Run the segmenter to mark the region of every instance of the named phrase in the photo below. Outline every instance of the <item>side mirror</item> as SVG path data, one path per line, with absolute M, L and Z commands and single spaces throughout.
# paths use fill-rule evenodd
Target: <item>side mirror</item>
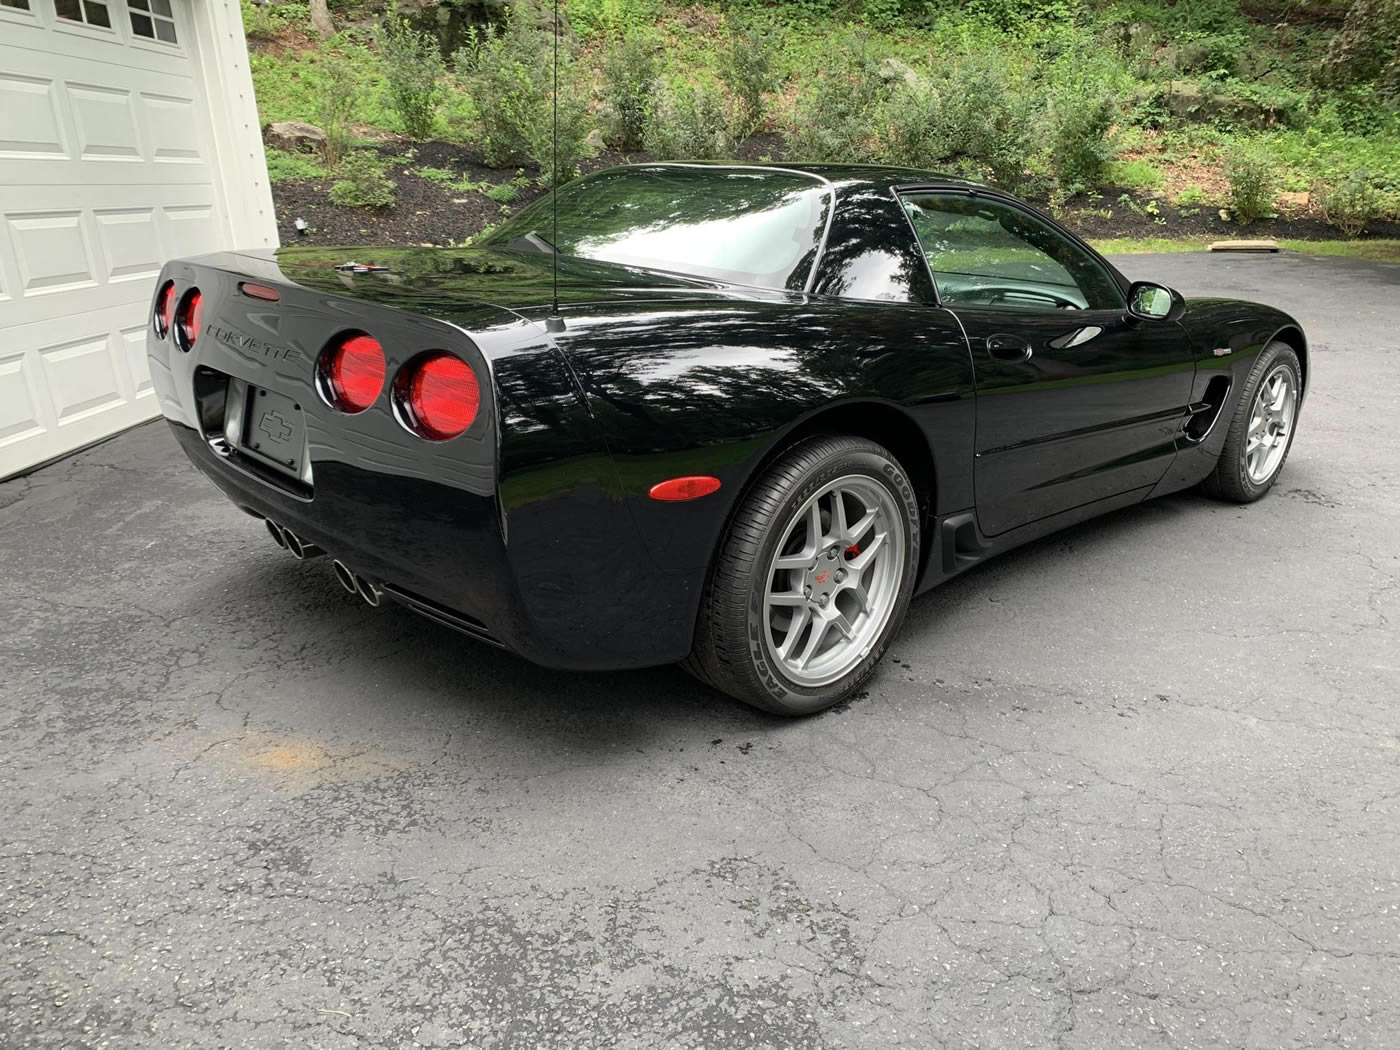
M 1141 320 L 1154 321 L 1174 321 L 1180 318 L 1185 308 L 1185 300 L 1176 290 L 1150 282 L 1135 282 L 1130 287 L 1128 299 L 1128 315 Z

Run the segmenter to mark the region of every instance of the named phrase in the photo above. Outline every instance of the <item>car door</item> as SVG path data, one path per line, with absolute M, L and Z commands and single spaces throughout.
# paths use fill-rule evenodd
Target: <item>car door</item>
M 1195 364 L 1189 341 L 1176 321 L 1145 321 L 1128 315 L 1123 288 L 1099 259 L 1046 220 L 1006 199 L 965 192 L 919 191 L 900 195 L 944 306 L 958 316 L 971 346 L 977 390 L 974 484 L 979 526 L 985 535 L 995 535 L 1101 499 L 1140 489 L 1143 495 L 1165 474 L 1175 453 L 1175 440 L 1189 401 Z

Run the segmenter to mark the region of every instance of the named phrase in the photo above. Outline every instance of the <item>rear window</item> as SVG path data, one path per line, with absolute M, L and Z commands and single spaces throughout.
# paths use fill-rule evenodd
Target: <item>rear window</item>
M 615 169 L 571 182 L 559 190 L 557 248 L 562 255 L 774 289 L 804 290 L 825 229 L 831 197 L 823 180 L 790 172 L 657 166 Z M 485 243 L 493 248 L 548 253 L 556 247 L 551 199 L 544 198 L 504 224 Z

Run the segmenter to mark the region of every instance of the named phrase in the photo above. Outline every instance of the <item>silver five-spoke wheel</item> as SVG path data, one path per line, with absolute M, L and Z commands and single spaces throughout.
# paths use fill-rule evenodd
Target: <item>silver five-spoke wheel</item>
M 1287 451 L 1296 413 L 1297 393 L 1293 372 L 1286 365 L 1279 365 L 1272 370 L 1260 385 L 1251 409 L 1244 452 L 1246 469 L 1251 481 L 1260 485 L 1269 480 L 1278 468 Z
M 824 485 L 791 516 L 769 567 L 764 613 L 767 648 L 789 679 L 803 687 L 820 687 L 843 677 L 867 656 L 882 633 L 898 601 L 906 542 L 904 518 L 887 488 L 864 475 L 844 475 Z

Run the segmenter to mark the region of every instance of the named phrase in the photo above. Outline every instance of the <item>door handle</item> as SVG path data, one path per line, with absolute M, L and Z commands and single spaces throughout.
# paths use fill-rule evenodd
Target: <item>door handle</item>
M 1018 336 L 1004 333 L 998 333 L 989 336 L 986 341 L 987 350 L 990 356 L 997 360 L 1015 362 L 1028 360 L 1032 355 L 1032 348 L 1030 343 Z

